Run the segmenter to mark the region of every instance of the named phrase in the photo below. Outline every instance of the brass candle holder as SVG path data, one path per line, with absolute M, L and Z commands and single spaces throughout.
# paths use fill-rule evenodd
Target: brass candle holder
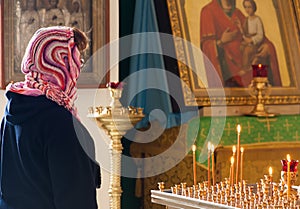
M 109 88 L 112 101 L 109 107 L 90 107 L 88 117 L 97 122 L 97 126 L 105 130 L 107 134 L 111 139 L 109 148 L 110 150 L 111 163 L 110 174 L 110 184 L 109 189 L 110 205 L 110 209 L 121 209 L 121 195 L 122 191 L 121 186 L 121 180 L 120 176 L 121 172 L 121 156 L 123 148 L 121 141 L 121 138 L 125 135 L 128 130 L 132 129 L 135 124 L 142 120 L 144 116 L 143 112 L 143 108 L 136 108 L 132 107 L 124 108 L 119 100 L 121 97 L 123 89 L 119 85 L 119 83 L 112 83 Z
M 268 113 L 265 108 L 265 100 L 270 94 L 271 90 L 267 75 L 267 66 L 259 64 L 260 65 L 253 65 L 253 80 L 252 80 L 250 85 L 249 86 L 249 93 L 251 96 L 256 98 L 256 103 L 254 108 L 250 113 L 245 115 L 251 116 L 264 117 L 272 117 L 277 116 L 273 113 Z

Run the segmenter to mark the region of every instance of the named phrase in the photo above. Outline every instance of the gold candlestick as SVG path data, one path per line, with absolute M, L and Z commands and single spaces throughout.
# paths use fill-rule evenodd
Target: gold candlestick
M 195 153 L 197 148 L 196 145 L 192 145 L 193 159 L 193 175 L 194 185 L 197 185 L 197 181 L 196 166 L 196 153 Z
M 141 108 L 128 109 L 123 107 L 122 106 L 119 100 L 122 94 L 122 88 L 109 88 L 112 99 L 110 106 L 106 108 L 98 107 L 93 108 L 89 108 L 90 111 L 88 117 L 92 119 L 97 123 L 98 127 L 103 128 L 110 137 L 111 138 L 109 147 L 110 151 L 111 162 L 110 173 L 110 184 L 109 189 L 110 205 L 110 209 L 121 209 L 121 197 L 122 191 L 120 174 L 121 176 L 121 155 L 123 148 L 121 141 L 121 139 L 126 133 L 130 129 L 144 117 L 144 115 Z
M 237 126 L 237 152 L 236 167 L 236 181 L 235 183 L 237 184 L 239 180 L 239 168 L 240 164 L 239 166 L 240 160 L 240 137 L 241 127 L 239 123 Z
M 267 77 L 254 77 L 249 86 L 249 92 L 251 96 L 256 98 L 256 103 L 254 108 L 249 114 L 245 114 L 249 116 L 266 117 L 272 117 L 277 116 L 273 113 L 270 113 L 266 111 L 265 106 L 265 98 L 269 96 L 271 88 Z

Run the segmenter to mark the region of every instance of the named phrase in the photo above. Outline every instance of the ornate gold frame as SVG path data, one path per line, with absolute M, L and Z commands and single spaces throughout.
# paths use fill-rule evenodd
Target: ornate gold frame
M 288 69 L 294 79 L 291 87 L 272 87 L 270 96 L 266 99 L 265 104 L 300 104 L 300 43 L 299 27 L 300 23 L 300 0 L 289 0 L 285 1 L 277 0 L 272 0 L 278 14 L 278 23 L 281 27 L 281 34 L 285 48 L 285 52 Z M 194 71 L 181 61 L 178 61 L 179 72 L 181 78 L 192 91 L 194 95 L 187 91 L 183 90 L 185 104 L 189 106 L 194 106 L 196 101 L 197 105 L 202 106 L 236 105 L 251 105 L 255 104 L 255 99 L 249 95 L 247 88 L 224 88 L 218 97 L 218 92 L 221 92 L 221 89 L 209 89 L 197 86 L 193 72 Z M 168 7 L 172 31 L 174 36 L 182 38 L 185 40 L 190 41 L 189 33 L 185 16 L 184 5 L 190 1 L 178 0 L 166 0 Z M 175 48 L 178 60 L 186 60 L 186 63 L 191 63 L 193 57 L 186 43 L 179 39 L 174 39 Z M 214 96 L 208 95 L 208 91 L 213 92 Z
M 15 56 L 14 47 L 16 27 L 15 28 L 16 10 L 16 6 L 17 0 L 9 1 L 11 0 L 1 0 L 1 12 L 0 23 L 1 45 L 2 51 L 1 55 L 0 76 L 0 89 L 2 89 L 10 82 L 20 81 L 24 79 L 24 75 L 17 68 L 14 63 Z M 86 9 L 86 14 L 87 18 L 90 18 L 91 40 L 90 47 L 91 45 L 91 51 L 89 57 L 90 57 L 99 49 L 109 42 L 109 0 L 82 0 L 82 5 L 84 5 Z M 109 71 L 106 69 L 109 61 L 109 52 L 107 52 L 101 53 L 102 57 L 98 57 L 88 62 L 93 64 L 92 65 L 87 72 L 83 71 L 80 76 L 78 82 L 78 88 L 105 87 L 109 80 Z M 48 1 L 37 0 L 37 4 L 47 6 L 44 3 Z M 67 4 L 71 3 L 64 0 L 59 1 Z

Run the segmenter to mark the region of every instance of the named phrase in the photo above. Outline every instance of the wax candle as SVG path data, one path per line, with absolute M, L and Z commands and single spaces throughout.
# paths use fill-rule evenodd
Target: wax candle
M 230 168 L 230 184 L 232 187 L 233 183 L 233 178 L 234 174 L 233 176 L 234 169 L 233 165 L 234 167 L 234 160 L 235 162 L 233 155 L 230 160 L 231 163 Z
M 237 126 L 237 152 L 236 167 L 236 184 L 238 183 L 239 177 L 239 170 L 240 164 L 239 166 L 240 160 L 240 137 L 241 127 L 239 123 Z
M 211 147 L 212 159 L 212 175 L 213 185 L 217 184 L 216 183 L 215 178 L 215 169 L 214 154 L 214 146 L 212 143 Z
M 210 172 L 210 157 L 211 153 L 210 152 L 211 148 L 211 144 L 212 143 L 208 142 L 208 188 L 210 188 L 211 181 Z
M 273 180 L 272 175 L 273 171 L 272 167 L 269 167 L 269 177 L 271 184 Z
M 272 198 L 273 192 L 273 176 L 272 178 L 273 171 L 272 167 L 269 167 L 269 179 L 270 183 L 269 194 Z
M 236 145 L 233 145 L 232 150 L 232 156 L 234 159 L 235 161 L 236 157 Z M 234 165 L 233 168 L 233 174 L 232 174 L 234 177 Z
M 290 165 L 291 159 L 289 153 L 287 156 L 287 197 L 289 197 L 290 193 L 290 182 L 291 184 L 290 179 Z
M 259 65 L 252 65 L 253 73 L 253 77 L 267 77 L 267 65 L 257 64 Z
M 240 171 L 241 169 L 240 176 L 240 182 L 244 181 L 243 180 L 243 157 L 244 149 L 245 148 L 241 147 L 241 162 L 240 167 L 241 165 Z
M 234 144 L 232 148 L 233 156 L 235 156 L 236 152 L 236 146 Z
M 197 179 L 196 168 L 196 149 L 197 149 L 196 145 L 192 145 L 193 159 L 193 171 L 194 185 L 198 184 L 197 183 Z

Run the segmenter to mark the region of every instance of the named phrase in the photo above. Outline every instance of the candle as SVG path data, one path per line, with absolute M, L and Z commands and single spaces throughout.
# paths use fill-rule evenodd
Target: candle
M 269 177 L 271 184 L 273 180 L 272 177 L 273 170 L 272 167 L 269 167 Z
M 192 145 L 193 157 L 193 171 L 194 185 L 198 184 L 195 182 L 197 182 L 196 167 L 196 153 L 195 153 L 197 148 L 196 145 Z
M 271 197 L 273 194 L 273 185 L 272 181 L 273 181 L 272 175 L 273 171 L 272 167 L 269 167 L 269 179 L 270 183 L 269 194 Z
M 234 161 L 234 157 L 232 156 L 230 160 L 231 164 L 230 169 L 230 178 L 229 176 L 230 182 L 231 187 L 233 184 L 233 172 L 234 168 L 233 170 Z
M 212 173 L 213 185 L 215 185 L 216 184 L 215 179 L 215 169 L 214 154 L 214 146 L 212 143 L 211 147 L 212 157 Z
M 244 149 L 245 148 L 241 147 L 241 166 L 240 171 L 241 169 L 240 176 L 240 182 L 244 181 L 243 180 L 243 157 Z
M 287 196 L 289 199 L 290 191 L 290 165 L 291 159 L 289 153 L 287 156 Z
M 234 159 L 235 161 L 236 157 L 236 147 L 234 144 L 232 148 L 232 154 L 233 152 L 232 156 Z M 233 170 L 233 174 L 232 174 L 234 177 L 234 167 Z
M 237 158 L 236 162 L 237 160 L 236 165 L 236 185 L 238 182 L 239 175 L 239 171 L 240 155 L 240 137 L 241 127 L 239 123 L 237 126 Z
M 253 77 L 267 77 L 267 65 L 257 64 L 259 65 L 252 65 L 253 73 Z
M 208 142 L 208 188 L 210 188 L 211 179 L 210 174 L 210 156 L 211 144 L 212 143 Z
M 235 156 L 236 152 L 236 146 L 234 144 L 232 148 L 233 156 Z

